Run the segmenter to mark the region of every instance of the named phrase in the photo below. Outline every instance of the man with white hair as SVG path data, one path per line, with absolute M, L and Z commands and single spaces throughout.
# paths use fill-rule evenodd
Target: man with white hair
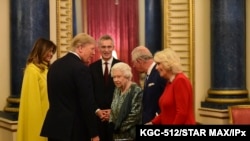
M 142 124 L 144 124 L 150 121 L 160 112 L 159 108 L 158 103 L 159 98 L 163 92 L 164 89 L 166 84 L 166 80 L 160 77 L 159 73 L 156 69 L 156 64 L 153 59 L 153 55 L 152 54 L 147 47 L 143 46 L 139 46 L 135 48 L 134 48 L 131 54 L 132 62 L 133 62 L 133 66 L 137 71 L 141 73 L 145 73 L 146 77 L 146 80 L 144 84 L 144 88 L 142 104 Z

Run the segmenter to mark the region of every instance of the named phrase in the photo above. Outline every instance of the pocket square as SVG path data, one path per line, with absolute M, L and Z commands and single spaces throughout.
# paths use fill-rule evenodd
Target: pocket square
M 156 84 L 154 83 L 150 83 L 149 82 L 148 87 L 150 87 L 154 85 Z

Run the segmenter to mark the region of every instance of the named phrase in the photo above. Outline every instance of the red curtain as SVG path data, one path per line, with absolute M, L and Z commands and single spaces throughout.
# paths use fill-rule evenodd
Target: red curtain
M 118 59 L 122 60 L 122 61 L 127 63 L 133 68 L 131 62 L 131 52 L 134 47 L 138 46 L 139 42 L 138 15 L 138 0 L 87 0 L 86 5 L 87 21 L 85 21 L 87 24 L 87 32 L 97 40 L 101 35 L 105 34 L 109 34 L 114 38 L 115 44 L 115 50 L 117 54 Z M 139 82 L 139 76 L 137 72 L 133 69 L 133 74 L 134 81 Z M 96 49 L 96 54 L 92 61 L 94 61 L 100 58 L 100 53 Z

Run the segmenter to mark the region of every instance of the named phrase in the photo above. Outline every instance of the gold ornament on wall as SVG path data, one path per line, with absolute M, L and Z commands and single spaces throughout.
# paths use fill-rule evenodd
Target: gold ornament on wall
M 163 19 L 164 23 L 163 24 L 164 33 L 163 42 L 164 48 L 170 47 L 174 49 L 178 54 L 180 56 L 183 70 L 183 72 L 187 75 L 191 82 L 194 88 L 194 1 L 192 0 L 163 0 L 163 10 L 164 8 Z
M 194 58 L 194 27 L 194 0 L 162 0 L 163 10 L 163 31 L 164 29 L 163 38 L 163 48 L 171 47 L 177 52 L 180 57 L 183 68 L 184 73 L 188 76 L 194 88 Z M 70 45 L 70 41 L 73 36 L 73 18 L 72 13 L 73 9 L 72 0 L 56 0 L 57 10 L 57 33 L 58 57 L 61 57 L 67 53 L 67 49 Z M 86 24 L 84 24 L 84 31 L 86 31 Z M 115 2 L 119 2 L 119 0 L 115 0 Z M 85 0 L 82 2 L 86 3 Z
M 73 36 L 73 21 L 72 8 L 73 8 L 72 4 L 72 0 L 57 0 L 56 3 L 56 10 L 57 10 L 56 14 L 57 32 L 57 44 L 58 48 L 57 53 L 58 58 L 59 58 L 65 55 L 68 51 L 68 47 L 70 46 L 70 42 Z

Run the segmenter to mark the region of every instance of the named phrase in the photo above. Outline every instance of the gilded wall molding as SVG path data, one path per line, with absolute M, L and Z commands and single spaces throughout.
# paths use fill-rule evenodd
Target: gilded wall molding
M 57 34 L 56 32 L 57 44 L 58 47 L 57 52 L 57 57 L 59 58 L 63 56 L 67 53 L 68 47 L 70 46 L 70 42 L 73 36 L 73 27 L 72 9 L 72 0 L 57 0 L 56 3 L 56 18 L 57 30 L 56 28 Z
M 182 64 L 184 73 L 188 76 L 194 86 L 194 0 L 163 0 L 163 9 L 164 14 L 163 19 L 163 31 L 164 29 L 163 42 L 164 48 L 169 47 L 173 48 L 179 55 L 181 59 Z M 57 14 L 56 19 L 57 17 L 57 40 L 58 50 L 57 52 L 58 58 L 61 57 L 67 53 L 67 49 L 70 45 L 70 41 L 73 36 L 73 27 L 72 10 L 72 0 L 57 0 L 56 2 Z
M 194 85 L 194 1 L 192 0 L 163 0 L 163 13 L 164 11 L 163 17 L 164 15 L 163 24 L 163 31 L 164 29 L 163 42 L 164 48 L 170 47 L 172 48 L 179 54 L 183 68 L 184 73 L 188 76 L 191 81 L 192 85 Z

